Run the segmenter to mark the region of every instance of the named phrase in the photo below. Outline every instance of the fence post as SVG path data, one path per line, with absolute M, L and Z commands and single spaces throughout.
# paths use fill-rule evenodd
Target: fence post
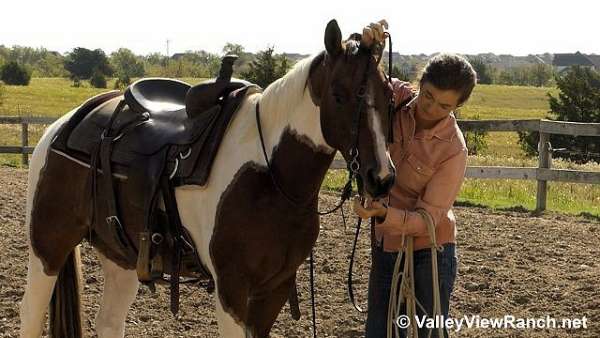
M 550 168 L 551 162 L 550 145 L 549 138 L 549 134 L 540 132 L 540 136 L 538 145 L 539 159 L 539 163 L 538 168 Z M 547 181 L 538 179 L 537 190 L 536 207 L 536 211 L 542 211 L 546 210 L 547 192 Z
M 28 153 L 27 153 L 25 148 L 28 147 L 28 123 L 26 122 L 22 122 L 21 125 L 21 133 L 22 153 L 22 164 L 24 167 L 28 166 Z

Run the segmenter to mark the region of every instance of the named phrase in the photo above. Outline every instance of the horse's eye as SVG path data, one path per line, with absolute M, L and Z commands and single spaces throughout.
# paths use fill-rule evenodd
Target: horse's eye
M 336 93 L 333 93 L 333 96 L 335 101 L 337 105 L 342 105 L 343 101 L 343 99 L 341 95 Z
M 333 86 L 331 91 L 335 101 L 337 105 L 342 105 L 346 100 L 345 101 L 346 96 L 344 94 L 343 90 L 338 86 Z

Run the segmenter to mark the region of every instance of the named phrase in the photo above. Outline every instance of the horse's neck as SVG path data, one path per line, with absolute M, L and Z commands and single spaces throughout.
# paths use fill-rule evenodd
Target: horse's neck
M 260 99 L 260 114 L 264 140 L 268 156 L 273 160 L 273 168 L 283 188 L 291 195 L 300 198 L 313 194 L 319 187 L 336 151 L 326 143 L 321 128 L 319 107 L 314 104 L 306 83 L 310 60 L 304 60 L 283 78 L 277 81 L 267 88 Z

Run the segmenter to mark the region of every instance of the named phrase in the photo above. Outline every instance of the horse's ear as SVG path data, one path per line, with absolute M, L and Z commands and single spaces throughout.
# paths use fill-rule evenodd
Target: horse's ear
M 334 19 L 328 23 L 325 31 L 325 35 L 324 40 L 327 53 L 331 56 L 334 57 L 338 56 L 342 51 L 342 47 L 341 43 L 342 37 L 340 29 L 336 20 Z

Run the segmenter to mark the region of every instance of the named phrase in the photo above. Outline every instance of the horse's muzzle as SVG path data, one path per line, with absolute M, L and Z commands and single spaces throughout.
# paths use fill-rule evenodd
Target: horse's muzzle
M 386 196 L 393 185 L 395 181 L 395 173 L 393 169 L 389 174 L 382 178 L 379 177 L 375 168 L 368 170 L 364 184 L 365 191 L 373 198 L 380 198 Z

